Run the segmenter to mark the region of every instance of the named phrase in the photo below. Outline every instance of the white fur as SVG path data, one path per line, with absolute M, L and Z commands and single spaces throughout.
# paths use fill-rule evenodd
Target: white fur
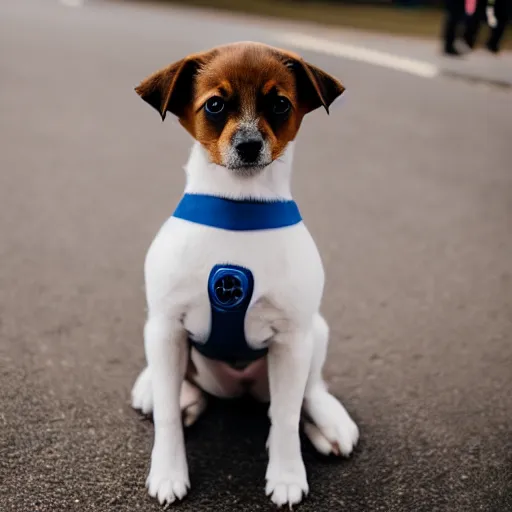
M 240 395 L 246 389 L 261 400 L 270 399 L 271 429 L 268 440 L 269 459 L 266 491 L 277 505 L 298 503 L 309 490 L 299 440 L 299 426 L 302 407 L 309 418 L 305 431 L 316 448 L 323 453 L 349 454 L 359 438 L 357 427 L 341 404 L 327 391 L 321 375 L 327 349 L 328 326 L 319 313 L 324 284 L 324 270 L 316 245 L 303 223 L 277 230 L 234 232 L 207 227 L 171 217 L 165 222 L 148 251 L 145 268 L 148 315 L 145 331 L 145 347 L 148 366 L 139 377 L 132 391 L 132 405 L 147 413 L 153 410 L 155 437 L 148 480 L 149 493 L 164 504 L 183 498 L 190 486 L 183 435 L 182 414 L 184 410 L 186 425 L 195 421 L 206 405 L 200 389 L 225 397 Z M 270 337 L 268 356 L 240 373 L 224 364 L 207 359 L 194 350 L 191 355 L 198 373 L 193 383 L 184 380 L 189 353 L 187 331 L 197 340 L 206 340 L 210 326 L 210 307 L 206 286 L 211 267 L 221 262 L 242 265 L 252 270 L 255 281 L 254 291 L 246 317 L 245 333 L 250 347 L 261 348 Z M 223 167 L 211 164 L 204 149 L 196 142 L 186 168 L 188 193 L 202 193 L 237 198 L 291 199 L 290 185 L 293 144 L 289 145 L 284 156 L 255 175 L 242 177 Z

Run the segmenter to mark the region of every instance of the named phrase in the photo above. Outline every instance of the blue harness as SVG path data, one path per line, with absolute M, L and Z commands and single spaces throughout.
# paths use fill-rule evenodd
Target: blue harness
M 248 345 L 245 335 L 245 316 L 251 300 L 254 288 L 254 278 L 252 272 L 247 268 L 226 263 L 215 265 L 209 275 L 207 287 L 211 310 L 211 329 L 206 342 L 189 341 L 198 351 L 206 357 L 234 364 L 251 362 L 266 355 L 267 349 L 254 350 Z M 303 221 L 295 201 L 286 200 L 234 200 L 215 196 L 196 194 L 184 194 L 172 216 L 191 222 L 220 229 L 235 231 L 250 231 L 276 229 L 291 226 Z

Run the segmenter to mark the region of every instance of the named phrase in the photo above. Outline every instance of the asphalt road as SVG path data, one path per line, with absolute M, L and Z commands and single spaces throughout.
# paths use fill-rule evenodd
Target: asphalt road
M 301 51 L 304 56 L 342 79 L 347 87 L 347 101 L 329 117 L 318 110 L 303 124 L 297 149 L 293 191 L 324 258 L 327 280 L 323 311 L 333 330 L 326 374 L 332 389 L 343 401 L 361 428 L 361 442 L 351 460 L 321 459 L 305 441 L 303 445 L 311 492 L 300 511 L 487 511 L 504 512 L 512 508 L 512 95 L 504 89 L 441 77 L 429 79 L 318 53 Z M 134 94 L 133 87 L 148 73 L 193 51 L 231 40 L 250 39 L 276 44 L 286 25 L 163 7 L 143 7 L 129 3 L 89 3 L 77 10 L 50 0 L 2 0 L 0 8 L 0 512 L 115 511 L 160 510 L 144 489 L 154 428 L 129 407 L 129 391 L 144 363 L 142 333 L 145 311 L 142 268 L 146 248 L 181 194 L 190 139 L 169 117 L 165 123 Z M 263 492 L 266 457 L 264 445 L 268 427 L 264 409 L 239 401 L 215 404 L 186 437 L 193 490 L 177 511 L 271 511 Z M 416 56 L 425 47 L 434 56 L 434 44 L 339 32 L 335 35 Z M 465 68 L 484 77 L 510 62 L 510 54 L 497 60 L 480 53 Z

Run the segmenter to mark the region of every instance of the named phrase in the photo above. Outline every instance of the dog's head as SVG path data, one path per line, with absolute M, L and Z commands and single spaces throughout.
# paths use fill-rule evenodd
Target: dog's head
M 245 42 L 221 46 L 205 52 L 191 55 L 149 76 L 136 88 L 136 92 L 160 113 L 163 121 L 168 111 L 177 116 L 187 131 L 206 148 L 212 162 L 226 167 L 240 174 L 252 174 L 268 165 L 282 154 L 287 144 L 295 138 L 305 114 L 323 106 L 327 111 L 332 102 L 343 93 L 344 87 L 338 80 L 293 53 L 259 43 Z

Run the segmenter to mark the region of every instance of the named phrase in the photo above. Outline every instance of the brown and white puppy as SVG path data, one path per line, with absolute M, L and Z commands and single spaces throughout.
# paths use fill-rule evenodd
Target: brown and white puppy
M 358 429 L 340 402 L 328 392 L 322 376 L 328 341 L 328 326 L 319 312 L 324 284 L 323 266 L 314 242 L 303 222 L 281 229 L 238 231 L 198 224 L 173 216 L 165 222 L 148 251 L 145 268 L 148 315 L 144 333 L 147 366 L 138 378 L 132 392 L 132 405 L 146 413 L 153 411 L 155 438 L 148 481 L 149 494 L 168 504 L 185 496 L 190 485 L 183 436 L 182 415 L 187 426 L 194 422 L 206 406 L 204 391 L 220 397 L 235 397 L 247 392 L 262 400 L 270 400 L 269 414 L 272 424 L 268 440 L 269 458 L 266 492 L 277 505 L 298 503 L 309 490 L 299 442 L 299 424 L 302 410 L 307 418 L 304 430 L 316 448 L 325 454 L 349 455 L 358 439 Z M 237 200 L 289 201 L 293 143 L 305 114 L 323 106 L 327 110 L 345 89 L 338 80 L 293 53 L 258 43 L 243 42 L 224 46 L 186 57 L 146 78 L 135 90 L 165 118 L 170 111 L 196 140 L 187 165 L 186 194 L 204 194 Z M 211 310 L 206 284 L 209 271 L 220 262 L 228 261 L 251 270 L 255 278 L 254 292 L 245 316 L 245 340 L 250 349 L 268 348 L 268 354 L 244 367 L 209 358 L 190 346 L 190 339 L 199 342 L 209 337 Z

